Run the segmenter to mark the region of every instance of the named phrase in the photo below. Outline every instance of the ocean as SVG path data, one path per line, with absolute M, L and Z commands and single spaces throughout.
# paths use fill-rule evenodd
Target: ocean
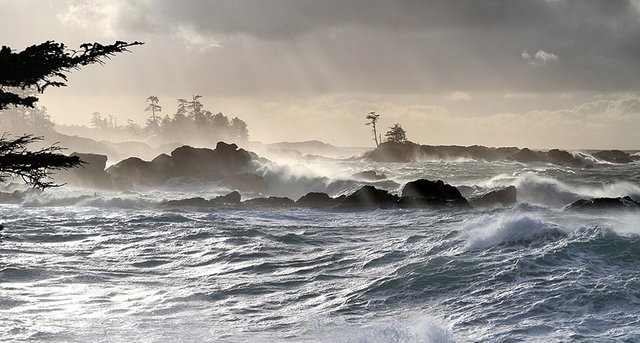
M 332 196 L 351 193 L 366 183 L 398 193 L 406 182 L 420 178 L 439 179 L 456 186 L 468 197 L 512 184 L 518 188 L 518 204 L 508 208 L 472 209 L 385 209 L 361 211 L 282 208 L 163 208 L 162 201 L 199 196 L 209 198 L 230 191 L 218 185 L 189 180 L 174 180 L 161 188 L 120 193 L 62 187 L 31 195 L 20 204 L 0 205 L 0 222 L 6 227 L 0 234 L 0 342 L 16 342 L 640 342 L 640 211 L 567 212 L 563 207 L 580 198 L 629 196 L 640 201 L 640 163 L 620 165 L 599 162 L 591 169 L 561 167 L 548 164 L 492 163 L 463 160 L 398 164 L 365 162 L 357 159 L 319 160 L 264 166 L 272 194 L 295 199 L 309 191 L 327 191 Z M 388 179 L 369 183 L 350 179 L 349 174 L 370 169 L 385 174 Z

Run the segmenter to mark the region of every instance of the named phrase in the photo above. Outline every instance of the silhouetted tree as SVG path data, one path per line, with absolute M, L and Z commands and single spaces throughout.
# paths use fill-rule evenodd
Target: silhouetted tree
M 57 186 L 49 177 L 50 172 L 54 170 L 66 169 L 78 166 L 82 163 L 77 156 L 67 156 L 59 152 L 63 149 L 55 145 L 38 150 L 28 150 L 26 145 L 42 140 L 42 138 L 31 135 L 22 135 L 22 136 L 10 139 L 3 136 L 0 139 L 0 181 L 4 181 L 9 175 L 21 177 L 26 183 L 34 187 L 43 189 L 50 187 Z
M 137 124 L 132 120 L 131 119 L 127 119 L 126 130 L 135 135 L 141 135 L 143 130 L 141 126 Z
M 388 142 L 398 142 L 402 143 L 407 141 L 406 134 L 406 132 L 397 122 L 394 126 L 390 127 L 390 129 L 386 132 L 385 136 Z
M 145 110 L 146 111 L 151 111 L 152 113 L 151 117 L 147 121 L 147 126 L 153 130 L 157 130 L 158 126 L 159 128 L 159 123 L 158 118 L 155 114 L 161 112 L 162 108 L 159 104 L 159 98 L 156 96 L 150 96 L 146 99 L 149 103 L 149 104 Z
M 376 125 L 378 120 L 380 116 L 380 114 L 376 114 L 375 112 L 369 112 L 369 113 L 366 117 L 366 119 L 370 121 L 364 124 L 367 125 L 371 125 L 372 127 L 373 135 L 376 146 L 379 146 L 379 142 L 378 137 Z
M 201 102 L 198 100 L 202 98 L 202 96 L 198 95 L 193 95 L 192 100 L 187 103 L 187 106 L 191 113 L 187 116 L 195 122 L 201 122 L 202 120 L 203 115 L 202 110 L 203 106 Z
M 7 46 L 0 47 L 0 110 L 7 109 L 11 106 L 21 106 L 34 109 L 37 95 L 20 93 L 26 90 L 34 90 L 41 94 L 48 86 L 59 87 L 66 86 L 67 73 L 82 66 L 96 63 L 103 64 L 104 60 L 115 54 L 127 51 L 127 47 L 143 44 L 139 42 L 130 43 L 119 41 L 110 45 L 103 45 L 99 43 L 86 43 L 81 45 L 79 50 L 69 50 L 64 44 L 48 41 L 41 44 L 31 46 L 20 52 L 15 52 Z M 61 149 L 55 145 L 38 150 L 29 150 L 26 146 L 43 139 L 29 134 L 25 134 L 15 138 L 9 138 L 5 135 L 0 138 L 0 181 L 5 179 L 9 176 L 19 176 L 28 184 L 34 187 L 43 188 L 58 186 L 48 178 L 50 173 L 55 170 L 77 167 L 81 162 L 77 156 L 67 156 L 60 153 Z
M 246 123 L 242 120 L 237 117 L 234 117 L 231 121 L 231 130 L 233 137 L 231 137 L 239 142 L 247 142 L 249 137 L 248 127 Z
M 0 110 L 5 109 L 10 105 L 32 107 L 38 99 L 33 95 L 23 96 L 13 89 L 24 90 L 28 88 L 35 89 L 41 94 L 48 86 L 59 87 L 66 86 L 67 77 L 66 73 L 83 66 L 96 63 L 103 64 L 104 60 L 117 53 L 125 52 L 131 46 L 144 44 L 139 42 L 130 43 L 119 41 L 110 45 L 103 45 L 99 43 L 86 43 L 81 45 L 79 50 L 70 50 L 64 44 L 51 41 L 47 41 L 41 44 L 31 46 L 20 52 L 15 52 L 5 45 L 0 50 Z
M 51 120 L 46 107 L 41 107 L 35 106 L 32 108 L 21 106 L 18 107 L 12 106 L 3 111 L 0 117 L 0 127 L 7 131 L 18 135 L 30 132 L 41 135 L 53 132 L 54 123 Z
M 103 117 L 99 112 L 93 112 L 91 116 L 90 123 L 93 127 L 99 130 L 106 130 L 112 127 L 112 120 L 113 120 L 112 116 Z M 110 118 L 112 119 L 107 119 Z

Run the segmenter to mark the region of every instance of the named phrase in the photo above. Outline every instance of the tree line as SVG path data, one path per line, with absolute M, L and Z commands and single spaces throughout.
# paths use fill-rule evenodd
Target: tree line
M 194 95 L 189 100 L 182 98 L 177 99 L 177 110 L 172 114 L 162 116 L 163 106 L 160 105 L 160 99 L 153 95 L 146 99 L 147 104 L 145 111 L 150 113 L 144 125 L 140 125 L 129 119 L 125 125 L 118 125 L 117 120 L 112 116 L 104 116 L 97 112 L 93 113 L 90 122 L 91 126 L 100 130 L 126 130 L 135 135 L 157 142 L 168 143 L 177 142 L 186 143 L 214 144 L 220 141 L 228 141 L 241 143 L 248 141 L 249 137 L 248 125 L 238 117 L 231 118 L 220 112 L 216 113 L 206 109 L 201 101 L 202 96 Z

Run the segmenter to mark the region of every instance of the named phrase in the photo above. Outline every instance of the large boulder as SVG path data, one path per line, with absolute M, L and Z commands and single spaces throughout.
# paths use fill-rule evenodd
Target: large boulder
M 265 198 L 256 198 L 244 201 L 242 205 L 250 207 L 290 207 L 294 205 L 294 201 L 288 198 L 284 197 L 269 197 Z
M 420 146 L 414 143 L 410 142 L 401 143 L 397 142 L 386 142 L 381 144 L 374 150 L 366 154 L 367 158 L 373 161 L 384 162 L 408 162 L 417 160 L 421 154 L 420 150 Z
M 176 176 L 190 176 L 199 178 L 205 180 L 218 180 L 223 176 L 231 175 L 237 173 L 251 161 L 251 155 L 246 151 L 238 148 L 236 144 L 227 144 L 223 142 L 218 142 L 215 150 L 204 148 L 195 148 L 188 146 L 183 146 L 176 149 L 170 154 L 175 165 L 180 167 Z
M 239 192 L 237 191 L 236 191 L 231 192 L 231 193 L 211 199 L 210 202 L 213 205 L 236 205 L 240 204 L 241 200 L 241 196 Z
M 317 192 L 310 192 L 298 199 L 295 204 L 299 207 L 312 208 L 327 207 L 336 205 L 341 201 L 345 199 L 341 198 L 333 198 L 328 195 L 329 194 Z
M 425 179 L 420 179 L 415 181 L 409 182 L 405 185 L 402 191 L 402 196 L 401 205 L 409 207 L 424 205 L 445 205 L 468 206 L 468 203 L 457 188 L 451 185 L 447 184 L 440 180 L 436 181 L 432 181 Z
M 591 155 L 597 158 L 611 163 L 621 163 L 619 164 L 630 163 L 634 161 L 630 154 L 619 150 L 607 150 L 603 151 L 599 151 Z
M 201 197 L 195 197 L 193 198 L 184 199 L 176 200 L 171 200 L 166 202 L 161 205 L 164 207 L 207 207 L 211 206 L 211 202 Z
M 509 156 L 507 159 L 510 160 L 523 163 L 536 162 L 546 162 L 546 157 L 544 153 L 536 151 L 531 150 L 527 148 L 525 148 Z
M 509 206 L 514 205 L 517 201 L 517 190 L 515 186 L 509 186 L 503 189 L 490 192 L 475 198 L 469 200 L 469 204 L 474 207 L 484 207 Z
M 385 190 L 378 189 L 370 185 L 366 185 L 350 195 L 346 196 L 339 206 L 342 208 L 390 208 L 395 206 L 399 198 L 397 195 L 391 194 Z
M 58 171 L 53 175 L 56 181 L 73 186 L 102 189 L 108 189 L 129 190 L 133 185 L 127 180 L 112 176 L 105 171 L 107 156 L 105 155 L 90 153 L 81 153 L 75 152 L 69 155 L 78 157 L 81 162 L 79 167 Z
M 640 203 L 628 196 L 623 197 L 611 198 L 604 197 L 602 198 L 584 199 L 578 200 L 566 206 L 564 210 L 571 211 L 589 211 L 612 210 L 640 210 Z
M 145 161 L 137 157 L 130 157 L 108 168 L 106 172 L 115 177 L 124 178 L 129 180 L 134 184 L 146 186 L 153 186 L 161 184 L 162 182 L 166 181 L 163 174 L 157 170 L 151 162 Z
M 188 146 L 182 146 L 172 150 L 171 155 L 161 154 L 149 162 L 136 157 L 127 158 L 106 170 L 110 175 L 127 178 L 137 185 L 150 186 L 155 186 L 163 184 L 169 179 L 175 177 L 193 177 L 207 181 L 223 181 L 228 178 L 226 183 L 234 188 L 241 189 L 244 184 L 250 185 L 253 192 L 257 187 L 259 192 L 267 187 L 254 175 L 238 176 L 244 173 L 252 160 L 255 156 L 242 149 L 238 149 L 237 145 L 218 142 L 215 150 L 204 148 L 195 148 Z
M 582 165 L 582 161 L 574 156 L 570 153 L 566 151 L 557 149 L 553 149 L 546 152 L 547 161 L 553 164 L 565 166 L 578 167 Z

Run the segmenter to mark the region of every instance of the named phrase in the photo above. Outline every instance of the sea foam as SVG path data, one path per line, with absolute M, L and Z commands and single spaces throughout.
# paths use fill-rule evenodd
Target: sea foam
M 545 222 L 540 219 L 523 215 L 514 217 L 502 215 L 486 215 L 474 222 L 467 225 L 463 232 L 466 237 L 465 248 L 469 250 L 484 249 L 496 246 L 502 244 L 517 243 L 528 244 L 547 236 L 564 236 L 567 234 L 560 227 L 554 224 Z

